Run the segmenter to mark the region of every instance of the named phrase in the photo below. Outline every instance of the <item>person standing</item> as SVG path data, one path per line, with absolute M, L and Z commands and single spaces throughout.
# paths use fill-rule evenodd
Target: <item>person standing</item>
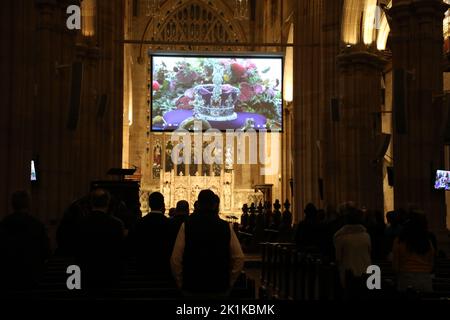
M 170 266 L 170 257 L 174 243 L 171 220 L 164 215 L 165 210 L 164 196 L 159 192 L 153 192 L 149 197 L 150 212 L 139 220 L 136 225 L 135 229 L 130 232 L 129 237 L 129 242 L 132 250 L 136 258 L 137 268 L 138 272 L 146 275 L 152 278 L 163 279 L 171 279 Z
M 197 297 L 227 297 L 243 268 L 244 256 L 240 244 L 231 225 L 219 218 L 219 198 L 210 190 L 202 190 L 198 197 L 198 211 L 189 218 L 181 227 L 177 237 L 171 259 L 172 272 L 178 286 L 186 296 Z
M 75 250 L 75 257 L 81 268 L 83 287 L 87 286 L 88 289 L 98 289 L 112 286 L 118 283 L 120 277 L 123 271 L 123 250 L 125 231 L 123 222 L 109 213 L 109 208 L 111 196 L 105 189 L 97 188 L 90 193 L 90 202 L 91 210 L 83 220 L 80 225 Z
M 31 199 L 29 195 L 26 191 L 16 191 L 11 198 L 13 213 L 4 218 L 0 225 L 0 291 L 15 289 L 30 289 L 34 287 L 43 273 L 46 259 L 50 256 L 50 248 L 49 239 L 45 227 L 41 222 L 31 215 Z

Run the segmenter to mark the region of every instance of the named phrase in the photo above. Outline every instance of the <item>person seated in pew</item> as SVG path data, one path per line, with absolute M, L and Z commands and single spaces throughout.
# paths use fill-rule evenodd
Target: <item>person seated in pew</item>
M 219 197 L 210 190 L 202 190 L 198 197 L 198 211 L 189 218 L 180 228 L 171 258 L 171 266 L 174 277 L 178 286 L 186 297 L 211 298 L 222 298 L 229 295 L 234 284 L 243 269 L 244 257 L 239 241 L 231 225 L 219 217 Z
M 361 277 L 366 273 L 367 267 L 371 265 L 371 239 L 366 229 L 362 224 L 363 216 L 363 212 L 355 207 L 351 204 L 347 204 L 342 209 L 344 216 L 345 225 L 335 233 L 334 238 L 335 254 L 336 262 L 338 267 L 341 283 L 343 288 L 346 288 L 349 278 L 349 274 L 354 283 L 358 282 Z
M 75 259 L 81 269 L 82 275 L 82 288 L 93 289 L 98 289 L 113 286 L 118 282 L 123 271 L 123 257 L 125 230 L 122 221 L 112 215 L 108 212 L 111 196 L 106 190 L 99 188 L 95 188 L 90 195 L 90 202 L 91 210 L 80 224 L 75 249 Z
M 397 273 L 397 289 L 401 292 L 405 291 L 409 288 L 422 292 L 432 292 L 432 274 L 434 262 L 435 249 L 432 242 L 436 240 L 428 233 L 426 216 L 419 212 L 414 211 L 409 213 L 407 221 L 398 237 L 394 240 L 393 247 L 393 268 Z
M 295 235 L 295 240 L 297 248 L 300 252 L 311 252 L 316 253 L 320 252 L 320 246 L 321 242 L 320 235 L 320 225 L 318 219 L 318 211 L 314 204 L 308 203 L 304 210 L 305 216 L 304 220 L 299 223 Z
M 26 191 L 16 191 L 11 198 L 13 213 L 4 218 L 0 225 L 0 293 L 11 290 L 27 290 L 36 286 L 44 270 L 45 262 L 50 256 L 50 250 L 49 239 L 44 225 L 37 219 L 31 215 L 31 199 L 29 195 Z

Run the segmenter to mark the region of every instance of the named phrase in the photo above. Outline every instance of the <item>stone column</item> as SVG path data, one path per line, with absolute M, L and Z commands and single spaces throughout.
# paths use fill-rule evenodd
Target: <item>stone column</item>
M 381 136 L 381 79 L 384 62 L 376 53 L 372 53 L 368 49 L 355 47 L 348 49 L 337 57 L 340 74 L 339 121 L 332 122 L 338 136 L 337 145 L 334 146 L 336 156 L 335 171 L 338 186 L 337 190 L 337 204 L 347 201 L 354 201 L 358 207 L 365 207 L 371 210 L 383 210 L 383 182 L 382 175 L 383 155 L 377 154 L 382 141 Z
M 321 88 L 322 95 L 323 121 L 320 144 L 321 176 L 323 180 L 323 186 L 324 206 L 329 205 L 338 206 L 337 196 L 339 188 L 336 178 L 336 148 L 339 144 L 337 131 L 337 127 L 333 125 L 330 105 L 332 98 L 338 97 L 339 87 L 339 73 L 336 58 L 341 53 L 341 24 L 344 1 L 342 0 L 327 1 L 326 8 L 322 14 L 323 18 L 321 38 L 321 57 L 323 66 L 322 71 L 322 76 L 323 80 Z
M 319 193 L 320 163 L 320 156 L 317 146 L 317 141 L 320 140 L 323 122 L 323 107 L 321 103 L 322 65 L 320 41 L 321 27 L 322 1 L 318 0 L 297 1 L 295 20 L 294 37 L 295 48 L 294 53 L 294 69 L 293 140 L 294 184 L 294 221 L 302 220 L 303 208 L 308 202 L 312 202 L 319 206 L 321 201 Z
M 438 96 L 442 94 L 443 86 L 443 23 L 444 13 L 447 7 L 441 0 L 394 0 L 392 7 L 388 13 L 391 18 L 391 46 L 393 58 L 393 70 L 404 69 L 407 75 L 405 113 L 406 130 L 399 133 L 396 126 L 394 130 L 394 165 L 395 175 L 394 198 L 396 209 L 414 206 L 424 210 L 428 217 L 430 228 L 435 231 L 444 231 L 445 223 L 445 192 L 434 191 L 433 184 L 436 169 L 444 168 L 444 152 L 443 137 L 441 129 L 443 119 L 442 100 Z M 393 91 L 394 97 L 402 93 Z M 394 113 L 398 106 L 394 105 Z
M 283 129 L 281 146 L 282 146 L 281 154 L 282 158 L 280 170 L 282 175 L 282 194 L 280 202 L 284 202 L 287 198 L 292 204 L 291 179 L 293 179 L 292 164 L 292 136 L 293 132 L 292 121 L 292 114 L 291 103 L 286 103 L 284 107 L 283 114 Z

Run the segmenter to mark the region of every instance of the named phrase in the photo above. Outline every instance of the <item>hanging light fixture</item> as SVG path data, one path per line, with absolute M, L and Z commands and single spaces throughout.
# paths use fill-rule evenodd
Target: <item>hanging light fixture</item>
M 244 20 L 248 19 L 249 7 L 249 0 L 235 0 L 235 13 L 234 15 L 236 20 Z

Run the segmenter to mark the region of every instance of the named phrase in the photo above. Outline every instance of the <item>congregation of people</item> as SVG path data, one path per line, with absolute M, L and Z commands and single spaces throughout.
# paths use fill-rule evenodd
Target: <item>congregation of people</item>
M 117 214 L 119 206 L 111 206 L 112 197 L 105 189 L 97 188 L 90 193 L 87 201 L 77 201 L 68 208 L 59 226 L 57 233 L 57 248 L 54 255 L 72 257 L 74 262 L 82 271 L 82 288 L 93 291 L 103 290 L 117 285 L 128 266 L 130 261 L 134 261 L 137 273 L 149 279 L 164 280 L 177 286 L 185 296 L 227 297 L 241 272 L 244 264 L 244 255 L 232 225 L 219 218 L 220 198 L 209 190 L 200 191 L 194 212 L 190 214 L 188 201 L 179 201 L 171 217 L 167 217 L 164 196 L 157 191 L 149 195 L 150 212 L 129 226 L 123 216 Z M 51 255 L 49 240 L 43 224 L 33 217 L 30 210 L 30 196 L 25 192 L 17 192 L 12 197 L 13 213 L 0 223 L 0 252 L 2 260 L 0 267 L 0 291 L 30 289 L 37 286 L 39 279 L 45 269 L 45 262 Z
M 46 261 L 53 256 L 70 256 L 83 272 L 82 287 L 90 291 L 114 287 L 127 270 L 128 262 L 133 261 L 138 273 L 152 279 L 163 279 L 177 287 L 185 297 L 228 297 L 244 266 L 244 250 L 248 249 L 245 242 L 249 235 L 256 245 L 266 240 L 269 233 L 271 241 L 292 242 L 298 252 L 321 255 L 324 260 L 336 263 L 342 289 L 349 285 L 349 279 L 362 279 L 368 267 L 376 261 L 389 261 L 397 274 L 396 283 L 398 291 L 413 289 L 423 292 L 432 292 L 432 277 L 438 252 L 436 237 L 429 231 L 425 214 L 415 209 L 387 212 L 385 221 L 384 213 L 357 208 L 353 203 L 347 203 L 336 209 L 330 206 L 324 210 L 318 209 L 311 203 L 304 208 L 304 219 L 294 226 L 289 202 L 285 201 L 283 213 L 278 199 L 272 206 L 271 203 L 243 205 L 240 223 L 230 223 L 220 218 L 220 198 L 210 190 L 201 191 L 191 213 L 189 202 L 182 200 L 166 214 L 165 197 L 157 191 L 149 195 L 150 213 L 136 219 L 127 215 L 122 203 L 116 200 L 105 189 L 95 188 L 88 196 L 73 203 L 66 211 L 59 225 L 56 236 L 57 248 L 52 252 L 49 239 L 44 225 L 32 215 L 30 196 L 25 192 L 16 192 L 11 199 L 13 212 L 0 222 L 0 291 L 34 289 L 45 269 Z
M 341 288 L 345 288 L 350 283 L 356 283 L 367 286 L 364 280 L 368 267 L 379 262 L 389 262 L 396 275 L 396 287 L 400 293 L 410 289 L 419 292 L 431 292 L 434 267 L 438 253 L 444 254 L 438 250 L 436 236 L 428 230 L 427 221 L 425 214 L 415 209 L 391 211 L 386 214 L 386 220 L 382 212 L 360 209 L 351 203 L 342 204 L 337 210 L 331 206 L 324 210 L 318 209 L 311 202 L 304 207 L 304 219 L 297 224 L 295 228 L 291 228 L 292 216 L 289 210 L 289 203 L 285 202 L 285 211 L 281 213 L 278 199 L 274 204 L 274 209 L 272 213 L 270 206 L 256 206 L 253 202 L 250 207 L 244 204 L 240 227 L 241 235 L 250 234 L 257 239 L 257 244 L 263 241 L 295 244 L 297 252 L 320 256 L 321 261 L 333 262 L 337 265 Z
M 330 207 L 325 210 L 319 210 L 312 204 L 308 204 L 304 209 L 305 219 L 299 223 L 295 236 L 296 249 L 302 252 L 320 253 L 325 259 L 336 262 L 342 287 L 348 285 L 352 281 L 364 278 L 368 267 L 384 261 L 389 261 L 396 275 L 396 285 L 399 292 L 414 290 L 425 293 L 432 291 L 432 275 L 435 259 L 439 253 L 435 235 L 428 230 L 427 221 L 425 214 L 415 209 L 392 211 L 386 214 L 387 225 L 381 212 L 360 209 L 351 203 L 347 203 L 336 209 Z M 366 286 L 365 281 L 361 281 L 362 285 Z

